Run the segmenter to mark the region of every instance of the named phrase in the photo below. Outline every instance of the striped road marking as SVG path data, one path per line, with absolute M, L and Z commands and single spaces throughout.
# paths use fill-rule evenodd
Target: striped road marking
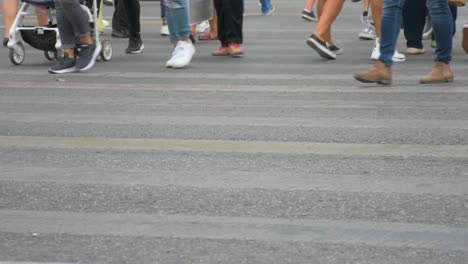
M 6 232 L 23 233 L 28 232 L 35 233 L 39 237 L 43 234 L 55 234 L 84 235 L 164 237 L 218 239 L 254 240 L 265 241 L 286 241 L 332 243 L 364 244 L 378 246 L 394 247 L 435 248 L 439 250 L 457 250 L 468 251 L 468 228 L 455 228 L 437 225 L 425 224 L 397 223 L 379 223 L 367 221 L 295 219 L 284 219 L 260 217 L 236 217 L 179 215 L 96 213 L 87 213 L 11 210 L 0 210 L 0 232 Z
M 238 153 L 273 153 L 284 154 L 317 155 L 358 156 L 382 156 L 405 157 L 428 157 L 451 158 L 468 158 L 468 145 L 422 145 L 400 144 L 350 144 L 328 143 L 288 142 L 244 141 L 202 140 L 138 139 L 112 138 L 57 137 L 10 136 L 0 136 L 0 147 L 45 148 L 72 149 L 117 150 L 150 151 L 176 151 L 199 152 Z

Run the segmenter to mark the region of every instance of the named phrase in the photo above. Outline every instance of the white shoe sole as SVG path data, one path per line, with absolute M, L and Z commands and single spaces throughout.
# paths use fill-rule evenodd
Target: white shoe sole
M 332 60 L 336 59 L 336 54 L 330 50 L 326 48 L 323 48 L 323 46 L 313 38 L 309 38 L 307 41 L 307 44 L 313 49 L 323 58 L 327 59 Z

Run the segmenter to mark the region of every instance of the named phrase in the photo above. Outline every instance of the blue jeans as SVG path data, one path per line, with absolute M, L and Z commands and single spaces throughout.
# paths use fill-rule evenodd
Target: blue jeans
M 271 0 L 260 0 L 261 6 L 261 12 L 264 14 L 271 10 L 273 7 L 272 2 L 271 4 Z
M 427 0 L 427 4 L 432 20 L 434 34 L 437 44 L 435 61 L 450 63 L 452 51 L 452 39 L 453 19 L 449 9 L 447 0 Z M 382 34 L 381 38 L 380 49 L 381 54 L 380 59 L 382 61 L 387 65 L 393 65 L 393 60 L 392 59 L 396 46 L 401 24 L 401 18 L 402 10 L 406 0 L 384 0 L 384 4 L 381 29 Z
M 189 13 L 187 0 L 164 0 L 165 4 L 166 18 L 169 29 L 170 35 L 170 42 L 174 44 L 180 40 L 189 38 L 191 33 L 190 30 Z

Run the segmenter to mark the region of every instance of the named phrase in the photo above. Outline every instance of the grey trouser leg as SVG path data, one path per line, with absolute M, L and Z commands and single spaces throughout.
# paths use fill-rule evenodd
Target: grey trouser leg
M 74 48 L 80 38 L 90 35 L 90 31 L 91 32 L 87 14 L 82 8 L 78 0 L 55 0 L 56 13 L 57 19 L 57 24 L 63 49 Z

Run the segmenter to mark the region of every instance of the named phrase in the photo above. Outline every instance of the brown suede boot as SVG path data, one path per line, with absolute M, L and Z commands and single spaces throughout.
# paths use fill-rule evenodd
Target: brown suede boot
M 376 83 L 386 85 L 390 85 L 392 82 L 392 71 L 391 66 L 389 66 L 385 65 L 382 61 L 378 60 L 367 72 L 359 73 L 354 75 L 355 79 L 361 82 L 368 83 Z
M 420 79 L 420 83 L 424 84 L 435 83 L 453 82 L 454 78 L 454 75 L 449 65 L 443 62 L 435 62 L 435 64 L 433 70 L 428 74 L 424 76 Z

